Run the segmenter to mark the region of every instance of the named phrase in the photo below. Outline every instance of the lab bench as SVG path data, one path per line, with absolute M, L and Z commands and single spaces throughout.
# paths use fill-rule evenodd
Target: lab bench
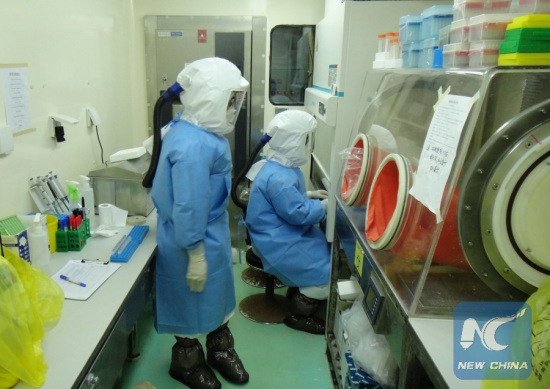
M 128 357 L 136 357 L 139 350 L 135 349 L 135 324 L 146 303 L 150 299 L 153 286 L 156 245 L 156 213 L 152 213 L 147 219 L 150 230 L 129 261 L 121 264 L 120 268 L 101 285 L 87 301 L 81 301 L 65 299 L 60 320 L 54 328 L 46 332 L 42 345 L 47 366 L 46 380 L 41 389 L 76 388 L 112 388 L 120 377 L 123 365 Z M 118 228 L 119 233 L 112 237 L 95 237 L 88 239 L 86 246 L 79 252 L 54 253 L 44 270 L 48 275 L 52 275 L 62 268 L 68 260 L 79 259 L 109 259 L 115 246 L 122 236 L 130 231 L 133 226 Z M 18 389 L 32 388 L 27 383 L 20 382 L 13 388 Z

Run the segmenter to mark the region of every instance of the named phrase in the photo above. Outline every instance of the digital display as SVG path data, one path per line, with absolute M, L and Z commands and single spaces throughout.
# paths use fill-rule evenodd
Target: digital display
M 363 302 L 363 307 L 372 325 L 375 325 L 379 313 L 383 304 L 384 298 L 380 291 L 377 287 L 376 282 L 371 278 L 366 288 L 364 297 Z
M 369 286 L 367 293 L 365 297 L 365 301 L 367 308 L 371 313 L 374 317 L 374 311 L 377 301 L 377 296 L 372 288 Z

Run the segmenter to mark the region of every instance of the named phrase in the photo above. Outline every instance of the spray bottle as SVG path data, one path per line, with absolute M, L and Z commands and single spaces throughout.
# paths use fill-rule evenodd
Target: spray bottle
M 41 218 L 41 214 L 37 213 L 34 218 L 28 234 L 29 242 L 30 260 L 32 265 L 42 269 L 47 264 L 50 257 L 49 240 L 47 230 L 43 224 Z
M 71 212 L 76 209 L 82 208 L 82 206 L 80 202 L 81 200 L 80 191 L 79 193 L 78 187 L 79 183 L 75 181 L 66 180 L 67 186 L 68 198 L 70 203 L 69 206 L 69 211 Z
M 96 226 L 95 222 L 96 218 L 95 211 L 95 207 L 94 192 L 92 187 L 91 189 L 89 182 L 90 182 L 90 178 L 84 175 L 80 175 L 80 193 L 82 197 L 82 205 L 86 210 L 86 217 L 89 218 L 91 228 L 94 229 Z

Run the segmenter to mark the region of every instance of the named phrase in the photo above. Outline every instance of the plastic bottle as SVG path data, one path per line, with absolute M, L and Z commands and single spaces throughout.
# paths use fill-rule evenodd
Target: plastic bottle
M 69 207 L 69 211 L 71 212 L 75 209 L 83 208 L 80 202 L 81 200 L 81 196 L 78 188 L 79 182 L 74 181 L 66 180 L 68 197 L 70 202 Z
M 44 226 L 41 219 L 41 214 L 37 213 L 34 218 L 28 234 L 29 242 L 30 260 L 32 265 L 39 268 L 43 268 L 47 264 L 50 257 L 49 240 L 47 230 Z
M 80 174 L 80 193 L 83 199 L 82 204 L 88 211 L 85 216 L 90 219 L 90 226 L 92 229 L 96 227 L 95 220 L 96 222 L 95 208 L 95 204 L 94 193 L 93 188 L 90 187 L 89 182 L 90 181 L 89 177 Z

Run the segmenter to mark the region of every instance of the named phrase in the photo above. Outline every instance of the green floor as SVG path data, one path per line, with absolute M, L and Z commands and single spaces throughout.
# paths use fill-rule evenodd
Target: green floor
M 310 334 L 293 330 L 283 324 L 267 325 L 253 322 L 243 317 L 238 310 L 228 324 L 235 339 L 235 347 L 250 375 L 250 382 L 243 386 L 229 383 L 219 376 L 223 388 L 273 389 L 278 388 L 292 389 L 297 388 L 334 389 L 326 354 L 326 344 L 324 336 Z M 157 389 L 184 388 L 182 384 L 170 377 L 168 373 L 171 356 L 171 348 L 175 339 L 169 335 L 158 335 L 153 326 L 153 311 L 149 303 L 138 322 L 138 344 L 141 355 L 137 361 L 127 362 L 122 374 L 122 389 L 130 389 L 142 381 L 147 381 Z M 241 273 L 246 267 L 243 257 L 243 264 L 234 264 L 237 303 L 248 295 L 260 293 L 264 290 L 250 286 L 241 280 Z M 286 288 L 279 288 L 276 293 L 286 294 Z

